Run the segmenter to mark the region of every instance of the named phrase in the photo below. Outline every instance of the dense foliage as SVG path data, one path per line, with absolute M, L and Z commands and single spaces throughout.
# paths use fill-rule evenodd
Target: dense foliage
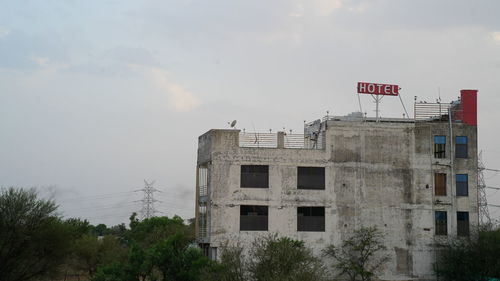
M 349 235 L 338 245 L 331 245 L 323 251 L 323 259 L 318 258 L 302 241 L 272 235 L 255 240 L 252 246 L 244 249 L 238 246 L 227 246 L 219 249 L 220 254 L 219 261 L 211 261 L 203 255 L 194 240 L 194 226 L 192 222 L 187 223 L 179 217 L 155 217 L 139 221 L 135 213 L 131 215 L 129 225 L 121 224 L 111 227 L 101 224 L 94 226 L 87 221 L 76 218 L 64 219 L 57 215 L 57 207 L 53 201 L 38 199 L 34 190 L 8 188 L 0 192 L 0 280 L 14 281 L 21 280 L 158 281 L 195 281 L 199 280 L 216 281 L 311 281 L 332 280 L 337 277 L 352 280 L 373 280 L 388 260 L 381 233 L 375 228 L 362 227 Z M 500 277 L 500 228 L 481 231 L 470 239 L 454 239 L 448 244 L 442 246 L 441 257 L 436 265 L 436 272 L 442 280 L 487 280 L 486 278 Z M 328 271 L 323 261 L 333 261 Z
M 482 280 L 493 280 L 490 278 L 496 278 L 500 279 L 500 227 L 497 226 L 490 229 L 484 229 L 479 231 L 478 235 L 474 235 L 470 238 L 455 238 L 450 240 L 447 244 L 443 245 L 435 268 L 437 274 L 441 280 L 449 281 Z
M 70 250 L 72 237 L 75 232 L 69 224 L 65 224 L 55 212 L 57 207 L 53 201 L 38 200 L 35 191 L 10 188 L 1 190 L 0 195 L 0 276 L 3 280 L 18 281 L 32 280 L 51 276 L 56 274 L 58 265 L 65 259 Z

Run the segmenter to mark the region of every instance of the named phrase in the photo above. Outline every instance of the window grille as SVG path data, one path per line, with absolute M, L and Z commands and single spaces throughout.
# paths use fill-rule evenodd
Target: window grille
M 458 158 L 468 158 L 468 145 L 467 147 L 468 141 L 467 136 L 456 136 L 455 141 L 455 157 Z
M 446 136 L 434 136 L 434 157 L 437 158 L 445 158 L 446 156 Z
M 469 213 L 467 212 L 457 212 L 457 235 L 460 236 L 469 236 Z
M 435 235 L 447 235 L 447 212 L 445 211 L 436 211 L 435 214 Z
M 466 174 L 457 174 L 456 177 L 456 195 L 459 196 L 468 196 L 468 175 Z

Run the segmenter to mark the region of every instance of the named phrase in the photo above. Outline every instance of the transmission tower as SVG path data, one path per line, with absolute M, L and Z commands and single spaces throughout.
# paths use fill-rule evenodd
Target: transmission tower
M 141 219 L 147 219 L 152 217 L 158 212 L 154 207 L 154 203 L 159 201 L 154 199 L 154 193 L 157 192 L 162 192 L 159 190 L 155 189 L 153 185 L 154 185 L 155 181 L 154 180 L 150 182 L 144 180 L 144 184 L 145 184 L 144 188 L 140 190 L 137 191 L 143 191 L 143 199 L 139 202 L 142 202 L 142 205 L 140 213 L 141 213 Z
M 484 177 L 484 170 L 486 169 L 482 160 L 482 151 L 480 151 L 478 159 L 478 196 L 479 216 L 479 220 L 481 225 L 486 226 L 491 224 L 491 219 L 489 213 L 486 192 L 486 188 L 487 188 Z

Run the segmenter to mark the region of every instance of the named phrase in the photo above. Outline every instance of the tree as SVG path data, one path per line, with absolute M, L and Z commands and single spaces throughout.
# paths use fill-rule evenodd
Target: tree
M 38 199 L 36 192 L 32 189 L 28 190 L 17 188 L 9 188 L 0 190 L 0 275 L 3 280 L 17 281 L 38 279 L 55 273 L 59 265 L 69 253 L 73 231 L 70 224 L 65 224 L 56 214 L 57 207 L 53 201 Z
M 376 227 L 363 227 L 353 232 L 353 235 L 343 242 L 340 248 L 333 245 L 329 245 L 323 255 L 331 257 L 335 260 L 334 268 L 338 273 L 339 276 L 347 276 L 352 281 L 359 280 L 366 281 L 370 281 L 373 277 L 389 259 L 389 257 L 380 253 L 386 249 L 382 242 L 382 233 L 378 231 Z
M 169 280 L 174 281 L 197 280 L 201 274 L 211 263 L 192 242 L 194 238 L 190 227 L 184 224 L 183 220 L 176 215 L 172 218 L 164 217 L 154 217 L 140 221 L 134 212 L 130 218 L 130 230 L 125 229 L 124 225 L 119 225 L 118 232 L 114 231 L 115 227 L 108 229 L 108 233 L 116 235 L 128 249 L 127 258 L 120 260 L 114 259 L 115 263 L 101 263 L 93 275 L 92 280 L 97 281 L 126 280 L 146 280 L 150 281 L 157 280 Z M 93 265 L 98 264 L 97 260 L 93 260 Z
M 100 238 L 90 234 L 85 234 L 74 242 L 73 252 L 74 262 L 74 267 L 79 270 L 84 271 L 89 276 L 94 275 L 98 267 L 104 265 L 108 265 L 114 262 L 123 261 L 126 255 L 126 248 L 122 246 L 115 236 L 107 235 Z
M 183 219 L 178 216 L 175 216 L 171 218 L 167 217 L 154 217 L 145 219 L 142 221 L 136 220 L 136 214 L 134 213 L 130 218 L 130 230 L 128 234 L 128 242 L 133 242 L 137 243 L 143 247 L 147 248 L 175 234 L 182 234 L 182 236 L 189 240 L 194 240 L 194 234 L 190 230 L 189 226 L 185 225 Z
M 190 238 L 180 233 L 173 235 L 163 241 L 156 244 L 150 251 L 150 255 L 153 262 L 162 274 L 162 280 L 181 281 L 189 281 L 198 280 L 201 273 L 205 267 L 209 266 L 209 260 L 204 256 L 199 248 L 190 245 L 191 241 Z
M 324 276 L 324 270 L 323 265 L 319 259 L 312 255 L 311 250 L 305 247 L 303 241 L 294 240 L 287 237 L 278 238 L 275 234 L 265 238 L 256 240 L 250 252 L 250 257 L 248 266 L 248 270 L 251 278 L 256 281 L 313 281 L 322 280 Z
M 485 280 L 491 280 L 488 278 L 500 278 L 500 227 L 493 227 L 489 229 L 481 229 L 478 234 L 470 237 L 456 237 L 450 238 L 446 244 L 440 245 L 439 256 L 435 268 L 435 272 L 441 279 L 446 281 Z
M 246 266 L 243 253 L 243 248 L 239 246 L 234 246 L 230 247 L 226 246 L 223 247 L 219 263 L 213 263 L 212 266 L 208 267 L 204 273 L 205 280 L 210 281 L 246 281 L 245 274 Z

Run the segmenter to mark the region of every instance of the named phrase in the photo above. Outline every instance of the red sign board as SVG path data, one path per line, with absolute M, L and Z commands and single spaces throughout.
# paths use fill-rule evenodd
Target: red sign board
M 398 96 L 399 92 L 399 85 L 382 84 L 363 82 L 358 82 L 358 86 L 357 87 L 358 93 L 367 94 L 379 95 L 383 95 Z

